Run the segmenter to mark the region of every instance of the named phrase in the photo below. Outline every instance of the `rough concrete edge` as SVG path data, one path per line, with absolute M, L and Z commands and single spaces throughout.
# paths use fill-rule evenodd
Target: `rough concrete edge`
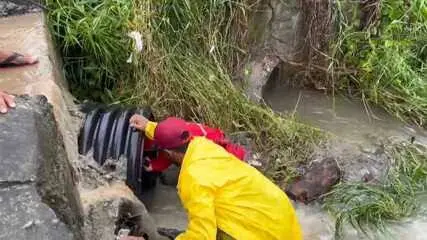
M 40 102 L 40 105 L 43 110 L 44 115 L 34 115 L 39 119 L 35 122 L 39 125 L 38 131 L 47 131 L 41 134 L 44 136 L 49 136 L 49 138 L 39 139 L 40 148 L 49 152 L 45 152 L 46 157 L 39 159 L 37 173 L 36 188 L 44 203 L 48 205 L 55 213 L 71 230 L 76 240 L 84 239 L 82 227 L 83 227 L 83 212 L 79 193 L 75 181 L 75 175 L 66 153 L 63 137 L 55 120 L 53 122 L 54 126 L 49 126 L 50 122 L 46 119 L 55 119 L 52 105 L 48 103 L 46 97 L 42 96 L 36 96 Z M 52 128 L 56 130 L 51 132 Z
M 52 154 L 59 160 L 64 159 L 61 163 L 45 161 L 48 159 L 42 159 L 38 171 L 38 176 L 51 176 L 47 179 L 38 179 L 36 183 L 37 189 L 42 199 L 49 207 L 53 209 L 60 219 L 70 227 L 76 240 L 84 239 L 83 226 L 84 222 L 83 218 L 84 214 L 79 191 L 78 192 L 75 168 L 72 164 L 72 160 L 78 158 L 78 151 L 75 143 L 77 139 L 71 126 L 73 126 L 70 111 L 70 107 L 74 106 L 74 98 L 69 91 L 63 70 L 63 63 L 59 52 L 56 47 L 54 39 L 50 32 L 50 28 L 48 24 L 48 19 L 45 12 L 41 13 L 44 22 L 46 39 L 50 55 L 49 59 L 53 67 L 53 77 L 57 86 L 61 91 L 62 99 L 59 111 L 53 111 L 53 107 L 49 102 L 47 105 L 50 111 L 46 111 L 49 115 L 44 117 L 54 119 L 56 132 L 45 134 L 53 138 L 41 140 L 41 144 L 48 144 L 58 147 L 50 149 Z M 61 181 L 67 183 L 62 186 L 56 183 Z M 41 125 L 47 123 L 40 118 Z M 66 153 L 64 157 L 63 150 Z
M 54 38 L 50 32 L 50 27 L 48 24 L 48 18 L 44 12 L 42 15 L 46 27 L 45 32 L 47 40 L 49 52 L 54 54 L 49 58 L 52 63 L 52 66 L 57 66 L 53 68 L 53 77 L 59 88 L 61 90 L 64 103 L 66 109 L 62 109 L 63 113 L 69 116 L 55 116 L 55 119 L 64 138 L 65 146 L 69 160 L 72 162 L 73 159 L 78 159 L 77 136 L 74 130 L 76 130 L 69 127 L 74 125 L 70 122 L 72 121 L 71 112 L 76 111 L 77 108 L 74 103 L 76 100 L 69 91 L 69 86 L 66 80 L 65 74 L 63 70 L 63 61 Z M 61 121 L 57 120 L 62 117 Z

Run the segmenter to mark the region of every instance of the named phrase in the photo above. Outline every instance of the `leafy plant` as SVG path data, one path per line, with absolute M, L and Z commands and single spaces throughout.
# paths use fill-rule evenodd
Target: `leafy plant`
M 358 70 L 345 75 L 335 83 L 338 89 L 349 90 L 360 95 L 364 101 L 374 103 L 383 107 L 389 112 L 403 120 L 410 121 L 422 126 L 426 126 L 427 112 L 427 6 L 426 0 L 417 0 L 411 1 L 397 0 L 369 1 L 368 9 L 361 9 L 369 14 L 361 15 L 358 5 L 353 4 L 349 1 L 341 0 L 338 4 L 339 35 L 334 48 L 335 66 L 341 66 Z
M 133 18 L 133 1 L 125 0 L 46 0 L 46 4 L 49 10 L 48 15 L 49 25 L 63 56 L 66 77 L 72 87 L 73 92 L 81 97 L 89 97 L 93 99 L 99 99 L 103 96 L 106 89 L 112 89 L 117 85 L 118 81 L 124 81 L 121 77 L 121 73 L 126 71 L 127 65 L 126 61 L 129 56 L 130 50 L 130 42 L 127 35 L 129 21 Z

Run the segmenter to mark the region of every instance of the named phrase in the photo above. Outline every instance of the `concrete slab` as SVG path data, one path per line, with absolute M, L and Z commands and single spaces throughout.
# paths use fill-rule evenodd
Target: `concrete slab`
M 37 159 L 40 154 L 40 149 L 37 144 L 39 140 L 37 132 L 33 130 L 38 128 L 35 117 L 34 118 L 35 113 L 31 109 L 31 105 L 27 102 L 22 102 L 18 107 L 17 111 L 13 110 L 10 114 L 0 116 L 0 154 L 2 167 L 0 169 L 0 183 L 9 182 L 19 183 L 32 182 L 36 181 L 37 168 L 38 166 Z M 17 117 L 24 120 L 17 121 Z
M 5 188 L 0 188 L 0 239 L 15 239 L 38 240 L 42 239 L 47 240 L 73 240 L 73 235 L 66 225 L 59 220 L 52 209 L 42 202 L 40 197 L 38 194 L 35 186 L 30 184 L 26 185 L 17 185 Z
M 73 170 L 68 160 L 63 141 L 56 124 L 51 105 L 47 104 L 47 99 L 43 96 L 30 97 L 25 96 L 16 98 L 17 107 L 11 110 L 8 114 L 0 115 L 0 174 L 0 235 L 0 239 L 72 239 L 68 236 L 71 232 L 73 239 L 82 239 L 83 213 L 77 188 Z M 52 219 L 68 227 L 57 228 L 56 225 L 42 224 L 34 234 L 26 234 L 21 227 L 32 217 L 40 223 Z M 36 235 L 47 233 L 47 238 Z

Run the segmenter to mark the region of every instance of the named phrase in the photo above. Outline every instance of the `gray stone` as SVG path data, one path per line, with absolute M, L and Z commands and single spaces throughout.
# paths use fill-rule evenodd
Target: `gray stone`
M 36 178 L 38 163 L 37 159 L 41 153 L 37 143 L 39 140 L 38 134 L 35 130 L 37 129 L 36 120 L 34 117 L 34 111 L 30 110 L 31 106 L 26 103 L 19 103 L 18 108 L 5 115 L 0 115 L 0 149 L 2 165 L 0 169 L 0 182 L 33 182 Z
M 310 167 L 306 173 L 301 178 L 297 178 L 296 181 L 289 185 L 286 192 L 289 197 L 294 200 L 300 201 L 306 204 L 329 192 L 334 185 L 338 183 L 341 177 L 341 173 L 340 169 L 336 160 L 332 158 L 327 158 L 319 161 L 313 161 Z
M 69 231 L 73 234 L 73 239 L 83 239 L 83 233 L 82 229 L 83 217 L 79 194 L 76 187 L 73 169 L 68 160 L 64 145 L 62 136 L 59 132 L 53 115 L 52 108 L 45 97 L 41 96 L 34 97 L 22 96 L 16 99 L 17 107 L 4 115 L 0 115 L 0 162 L 2 166 L 0 170 L 0 185 L 1 195 L 5 209 L 0 212 L 0 219 L 7 219 L 9 214 L 16 216 L 35 215 L 30 211 L 36 211 L 41 219 L 48 219 L 56 215 L 58 219 L 53 221 L 66 225 L 70 229 L 58 235 L 57 239 L 69 239 Z M 13 240 L 19 230 L 13 225 L 3 230 L 1 236 Z M 48 224 L 44 226 L 51 231 L 51 235 L 56 236 L 57 232 L 65 228 L 50 228 Z M 25 239 L 44 239 L 28 232 Z M 14 203 L 18 197 L 21 204 L 27 204 L 28 207 L 17 207 Z M 18 190 L 14 188 L 19 186 L 26 190 Z M 50 207 L 52 211 L 46 211 Z
M 16 15 L 24 14 L 29 13 L 39 12 L 42 10 L 41 5 L 39 0 L 30 0 L 32 1 L 26 0 L 1 0 L 0 3 L 0 17 Z
M 86 239 L 113 239 L 116 237 L 120 230 L 129 230 L 129 235 L 134 236 L 142 236 L 152 240 L 160 240 L 167 239 L 157 234 L 157 227 L 152 217 L 151 217 L 142 203 L 136 199 L 125 196 L 121 197 L 118 196 L 114 197 L 102 198 L 89 204 L 85 208 L 85 235 Z
M 43 202 L 38 194 L 34 184 L 23 184 L 0 188 L 0 239 L 36 239 L 51 240 L 66 239 L 73 240 L 73 234 L 63 222 L 59 221 L 53 210 Z

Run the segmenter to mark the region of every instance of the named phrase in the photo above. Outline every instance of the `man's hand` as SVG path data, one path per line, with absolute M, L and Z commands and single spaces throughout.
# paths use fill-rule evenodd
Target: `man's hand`
M 14 108 L 15 106 L 14 97 L 15 99 L 15 97 L 4 92 L 0 91 L 0 113 L 7 113 L 9 107 L 10 108 Z
M 130 119 L 130 126 L 136 128 L 137 130 L 144 131 L 149 120 L 143 116 L 138 114 L 134 114 Z

